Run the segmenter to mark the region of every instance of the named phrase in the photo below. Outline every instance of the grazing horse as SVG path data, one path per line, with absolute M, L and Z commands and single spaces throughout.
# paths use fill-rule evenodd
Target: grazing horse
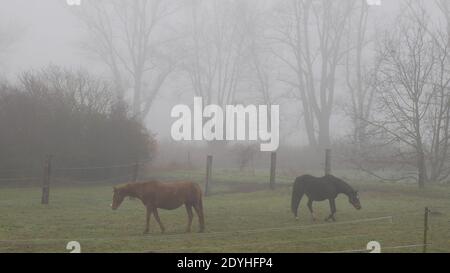
M 188 224 L 186 232 L 190 232 L 192 223 L 193 215 L 192 207 L 195 210 L 199 218 L 200 232 L 204 232 L 204 218 L 202 200 L 202 192 L 198 184 L 191 182 L 180 182 L 164 183 L 157 181 L 151 181 L 147 182 L 142 182 L 130 183 L 114 187 L 113 202 L 111 206 L 113 210 L 117 209 L 123 201 L 125 197 L 131 197 L 140 199 L 146 208 L 146 227 L 143 234 L 149 233 L 149 222 L 152 214 L 153 214 L 161 229 L 162 233 L 164 233 L 165 229 L 159 217 L 158 208 L 169 210 L 173 210 L 178 208 L 184 204 L 188 215 Z
M 297 213 L 300 202 L 305 193 L 308 198 L 308 207 L 314 222 L 316 219 L 314 215 L 312 205 L 313 201 L 320 201 L 329 200 L 331 214 L 324 220 L 327 221 L 331 220 L 336 221 L 335 217 L 336 209 L 335 200 L 338 195 L 342 193 L 348 197 L 349 201 L 356 209 L 360 210 L 361 206 L 357 192 L 352 187 L 342 180 L 331 175 L 327 175 L 319 178 L 308 175 L 302 175 L 304 176 L 297 177 L 294 183 L 291 202 L 291 209 L 298 221 L 298 217 Z

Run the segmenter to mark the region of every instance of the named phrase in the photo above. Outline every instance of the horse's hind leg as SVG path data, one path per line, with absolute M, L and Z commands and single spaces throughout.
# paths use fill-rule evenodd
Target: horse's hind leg
M 199 222 L 200 228 L 199 232 L 203 232 L 205 227 L 204 218 L 203 210 L 202 201 L 199 201 L 199 204 L 195 204 L 194 207 L 195 210 L 199 219 Z
M 153 211 L 150 207 L 147 207 L 146 210 L 146 227 L 144 231 L 144 234 L 148 234 L 149 232 L 149 224 L 151 216 L 151 215 Z
M 307 205 L 311 214 L 312 220 L 315 221 L 316 221 L 316 219 L 313 211 L 312 204 L 313 203 L 312 199 L 309 198 L 308 201 Z
M 329 221 L 330 219 L 334 221 L 336 221 L 335 217 L 334 217 L 336 212 L 336 208 L 335 201 L 334 199 L 329 199 L 329 201 L 331 213 L 325 220 L 325 221 Z
M 192 206 L 185 204 L 186 209 L 188 216 L 188 225 L 186 231 L 187 232 L 191 232 L 191 228 L 192 224 L 193 216 Z
M 165 229 L 159 217 L 159 215 L 157 209 L 158 208 L 154 208 L 153 213 L 156 220 L 160 226 L 162 234 L 163 233 L 165 232 Z

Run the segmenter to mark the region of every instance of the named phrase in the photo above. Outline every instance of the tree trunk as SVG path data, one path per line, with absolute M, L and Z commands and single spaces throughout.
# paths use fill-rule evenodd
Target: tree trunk
M 141 93 L 142 85 L 141 78 L 142 78 L 140 74 L 138 74 L 135 76 L 134 83 L 133 110 L 133 116 L 139 120 L 141 120 Z
M 425 184 L 427 179 L 427 174 L 425 160 L 425 156 L 423 150 L 422 152 L 420 147 L 417 160 L 418 176 L 418 185 L 420 189 L 421 189 L 425 188 Z
M 319 122 L 318 145 L 318 148 L 321 150 L 326 149 L 330 147 L 330 115 L 326 113 L 323 113 Z
M 315 130 L 314 125 L 309 113 L 305 113 L 304 121 L 307 135 L 308 139 L 308 142 L 309 146 L 317 148 L 318 145 L 315 134 Z

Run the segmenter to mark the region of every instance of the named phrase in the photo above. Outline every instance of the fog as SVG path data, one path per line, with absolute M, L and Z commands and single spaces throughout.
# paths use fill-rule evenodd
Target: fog
M 450 172 L 450 0 L 0 0 L 0 252 L 218 252 L 222 253 L 257 252 L 450 252 Z M 150 263 L 160 262 L 166 267 L 213 270 L 218 261 L 194 260 L 165 261 L 159 256 Z M 255 265 L 241 269 L 270 269 Z M 251 254 L 260 265 L 264 258 Z
M 86 30 L 72 11 L 80 8 L 75 6 L 71 7 L 63 0 L 51 0 L 35 1 L 19 0 L 15 1 L 5 0 L 0 0 L 1 6 L 0 10 L 2 27 L 17 31 L 16 42 L 8 49 L 1 63 L 1 71 L 3 76 L 11 80 L 15 79 L 18 73 L 33 68 L 39 68 L 51 64 L 72 67 L 87 67 L 91 70 L 101 75 L 108 76 L 106 69 L 100 64 L 92 60 L 87 53 L 82 50 L 80 46 L 86 39 Z M 170 109 L 174 104 L 183 103 L 192 103 L 191 91 L 189 86 L 177 85 L 172 86 L 169 82 L 158 95 L 158 101 L 152 109 L 150 116 L 158 116 L 157 120 L 149 117 L 146 121 L 150 129 L 158 134 L 158 138 L 162 139 L 170 137 L 170 127 L 166 125 L 174 120 L 170 118 Z M 381 7 L 373 7 L 374 16 L 372 26 L 382 26 L 388 24 L 388 18 L 396 13 L 396 8 L 400 1 L 385 1 Z M 345 134 L 346 118 L 335 115 L 333 123 L 333 129 L 336 135 Z M 304 145 L 308 142 L 299 127 L 293 136 L 288 137 L 290 145 Z M 259 6 L 270 10 L 276 1 L 260 1 Z M 185 98 L 181 102 L 177 95 L 181 93 L 185 94 Z M 177 22 L 175 27 L 183 27 Z M 345 89 L 337 92 L 345 94 Z M 296 110 L 288 111 L 286 106 L 285 111 L 289 113 Z M 285 126 L 290 127 L 295 124 L 290 124 Z
M 171 109 L 178 104 L 192 105 L 194 96 L 200 96 L 209 104 L 255 104 L 280 105 L 280 149 L 291 147 L 310 149 L 312 154 L 321 154 L 325 148 L 335 147 L 343 150 L 341 157 L 354 157 L 354 148 L 361 153 L 361 141 L 369 147 L 398 141 L 398 149 L 402 150 L 410 141 L 392 133 L 393 130 L 410 127 L 406 124 L 387 128 L 386 117 L 378 112 L 384 100 L 377 98 L 381 86 L 392 79 L 379 80 L 385 74 L 375 70 L 382 64 L 383 50 L 397 38 L 390 36 L 401 21 L 405 23 L 405 30 L 415 26 L 425 28 L 420 31 L 422 38 L 429 32 L 445 33 L 445 1 L 381 1 L 381 6 L 375 1 L 369 6 L 366 1 L 344 1 L 340 4 L 324 1 L 174 1 L 131 1 L 127 2 L 82 0 L 80 6 L 70 6 L 65 0 L 17 1 L 0 0 L 0 35 L 4 36 L 0 61 L 0 76 L 11 85 L 18 83 L 21 73 L 40 70 L 50 65 L 70 69 L 82 69 L 111 84 L 111 89 L 115 96 L 127 103 L 131 114 L 143 122 L 160 144 L 159 158 L 167 157 L 171 152 L 163 146 L 200 144 L 195 142 L 174 143 L 171 137 L 171 126 L 175 119 L 170 116 Z M 424 131 L 421 137 L 423 143 L 411 145 L 413 150 L 428 150 L 432 154 L 433 138 Z M 433 122 L 424 120 L 420 130 L 425 130 Z M 399 59 L 385 60 L 386 70 L 390 61 Z M 433 168 L 434 161 L 425 164 Z M 402 154 L 412 152 L 407 148 Z

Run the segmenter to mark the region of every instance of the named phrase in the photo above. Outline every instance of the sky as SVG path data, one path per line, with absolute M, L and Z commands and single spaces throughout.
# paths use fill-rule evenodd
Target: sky
M 21 71 L 34 67 L 41 67 L 50 63 L 57 64 L 66 64 L 72 66 L 80 66 L 86 63 L 86 59 L 79 58 L 80 51 L 77 47 L 77 43 L 82 39 L 83 35 L 76 18 L 71 14 L 67 5 L 64 0 L 0 0 L 0 7 L 1 21 L 7 25 L 12 25 L 19 29 L 20 33 L 19 42 L 15 44 L 9 55 L 6 74 L 10 77 Z

